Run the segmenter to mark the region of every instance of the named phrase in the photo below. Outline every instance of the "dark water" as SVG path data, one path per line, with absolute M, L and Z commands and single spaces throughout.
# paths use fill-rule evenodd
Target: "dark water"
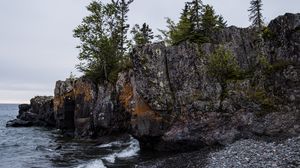
M 18 105 L 0 105 L 0 168 L 38 168 L 59 167 L 92 168 L 115 167 L 133 167 L 138 163 L 160 156 L 156 153 L 152 152 L 141 152 L 139 148 L 139 144 L 137 140 L 131 138 L 125 141 L 115 141 L 100 145 L 96 145 L 97 143 L 93 141 L 89 141 L 91 142 L 63 138 L 58 130 L 34 127 L 28 128 L 6 128 L 5 125 L 8 120 L 14 119 L 17 114 L 18 109 Z M 62 147 L 59 149 L 55 148 Z

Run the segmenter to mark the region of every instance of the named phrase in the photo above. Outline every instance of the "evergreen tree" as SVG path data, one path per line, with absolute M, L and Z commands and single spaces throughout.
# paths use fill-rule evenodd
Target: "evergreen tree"
M 148 24 L 144 23 L 141 28 L 138 24 L 135 25 L 131 31 L 131 32 L 133 35 L 133 39 L 136 45 L 142 45 L 151 43 L 154 37 L 151 27 L 150 29 Z
M 217 24 L 218 22 L 218 25 L 217 25 L 219 29 L 223 29 L 227 27 L 227 21 L 225 21 L 222 15 L 219 15 L 218 20 Z
M 165 41 L 166 44 L 170 45 L 174 43 L 174 39 L 171 38 L 171 32 L 176 31 L 176 26 L 175 22 L 171 19 L 167 17 L 166 20 L 167 26 L 167 30 L 159 29 L 158 30 L 162 35 L 161 37 L 160 35 L 156 36 L 156 37 L 161 40 Z
M 123 56 L 127 49 L 128 43 L 129 42 L 127 39 L 127 33 L 129 28 L 129 24 L 126 23 L 128 19 L 127 13 L 129 12 L 129 5 L 134 1 L 132 0 L 112 0 L 112 3 L 115 8 L 116 12 L 115 11 L 116 25 L 116 36 L 118 43 L 118 48 L 120 52 L 119 54 L 122 56 Z
M 205 37 L 209 39 L 213 34 L 215 32 L 226 27 L 226 23 L 223 18 L 224 17 L 215 14 L 215 11 L 212 6 L 208 5 L 205 5 L 203 9 L 202 19 L 201 26 L 202 33 L 203 33 Z
M 262 9 L 263 3 L 262 5 L 262 0 L 251 0 L 250 5 L 251 3 L 251 5 L 248 11 L 250 12 L 249 19 L 252 23 L 252 26 L 257 28 L 259 32 L 260 31 L 262 30 L 263 23 L 264 25 L 262 13 Z
M 172 44 L 172 45 L 180 43 L 181 41 L 188 40 L 192 42 L 200 44 L 202 43 L 209 42 L 211 37 L 215 31 L 217 31 L 226 27 L 226 23 L 221 15 L 216 15 L 214 10 L 212 6 L 207 5 L 203 5 L 200 0 L 194 0 L 191 2 L 187 2 L 184 8 L 179 21 L 177 24 L 169 18 L 167 20 L 167 24 L 168 31 L 159 30 L 164 35 L 166 40 L 168 44 Z
M 176 44 L 180 42 L 185 40 L 190 39 L 190 38 L 194 32 L 193 31 L 193 24 L 191 20 L 191 12 L 189 7 L 187 3 L 184 8 L 179 21 L 173 29 L 174 30 L 170 29 L 170 38 L 172 42 L 172 44 Z M 169 27 L 171 27 L 170 25 Z
M 188 7 L 190 11 L 191 16 L 190 17 L 190 22 L 191 20 L 193 30 L 200 30 L 201 28 L 202 16 L 203 2 L 200 0 L 192 0 L 191 2 L 187 2 L 186 4 Z
M 129 26 L 126 23 L 127 18 L 126 14 L 128 11 L 128 4 L 126 3 L 113 2 L 108 4 L 104 4 L 99 1 L 94 1 L 89 4 L 87 8 L 90 14 L 84 18 L 81 24 L 74 29 L 74 37 L 79 39 L 81 42 L 79 46 L 76 47 L 80 49 L 79 57 L 80 63 L 77 67 L 80 71 L 84 72 L 86 76 L 97 82 L 101 81 L 105 81 L 114 82 L 115 77 L 117 73 L 120 69 L 120 65 L 123 59 L 124 53 L 125 52 L 123 47 L 126 40 L 127 27 Z M 121 7 L 126 10 L 120 10 Z
M 238 79 L 242 73 L 242 71 L 240 68 L 236 59 L 232 53 L 224 48 L 224 46 L 221 46 L 215 50 L 212 55 L 209 56 L 208 61 L 208 74 L 212 76 L 217 79 L 220 84 L 222 89 L 221 98 L 222 100 L 224 97 L 226 92 L 227 86 L 227 80 L 232 79 Z

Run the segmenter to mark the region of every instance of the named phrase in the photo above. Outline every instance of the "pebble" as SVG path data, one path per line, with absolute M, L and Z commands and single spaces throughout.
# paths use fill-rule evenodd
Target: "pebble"
M 300 136 L 298 137 L 292 138 L 278 144 L 261 141 L 254 140 L 250 139 L 238 141 L 230 145 L 219 151 L 215 152 L 209 154 L 205 168 L 257 168 L 300 168 Z

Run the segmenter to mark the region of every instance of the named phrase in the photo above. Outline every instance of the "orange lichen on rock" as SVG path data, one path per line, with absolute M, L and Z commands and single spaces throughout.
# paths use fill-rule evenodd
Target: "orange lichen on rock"
M 75 83 L 74 89 L 74 93 L 75 97 L 79 95 L 83 95 L 84 97 L 84 101 L 87 102 L 93 101 L 94 97 L 95 97 L 92 92 L 92 90 L 93 90 L 91 85 L 89 84 L 84 83 L 80 81 L 79 81 Z
M 54 112 L 56 112 L 59 110 L 57 109 L 63 108 L 64 102 L 66 97 L 74 97 L 74 93 L 72 92 L 68 92 L 70 93 L 67 93 L 63 95 L 56 95 L 55 94 L 53 103 L 54 107 Z
M 127 109 L 129 109 L 130 103 L 133 97 L 133 89 L 130 83 L 126 83 L 120 94 L 119 99 L 123 106 Z

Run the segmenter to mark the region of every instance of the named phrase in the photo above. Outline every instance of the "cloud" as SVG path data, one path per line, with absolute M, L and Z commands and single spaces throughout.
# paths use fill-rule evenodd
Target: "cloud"
M 53 94 L 54 85 L 56 80 L 66 79 L 72 70 L 78 75 L 80 75 L 74 67 L 78 63 L 77 59 L 78 51 L 75 47 L 79 42 L 72 36 L 72 31 L 81 21 L 83 17 L 87 15 L 86 7 L 91 0 L 9 0 L 0 2 L 0 19 L 1 23 L 0 34 L 0 102 L 19 101 L 27 101 L 35 95 L 42 95 Z M 184 5 L 185 0 L 135 0 L 131 6 L 131 10 L 129 13 L 129 23 L 132 25 L 147 22 L 156 33 L 158 28 L 164 29 L 166 25 L 164 17 L 169 17 L 177 21 Z M 248 14 L 249 1 L 239 0 L 202 0 L 213 5 L 216 10 L 217 14 L 222 14 L 227 21 L 229 25 L 236 25 L 242 27 L 249 27 Z M 264 15 L 267 21 L 286 12 L 299 12 L 300 1 L 292 0 L 264 0 Z M 106 0 L 103 2 L 108 2 L 111 0 Z

